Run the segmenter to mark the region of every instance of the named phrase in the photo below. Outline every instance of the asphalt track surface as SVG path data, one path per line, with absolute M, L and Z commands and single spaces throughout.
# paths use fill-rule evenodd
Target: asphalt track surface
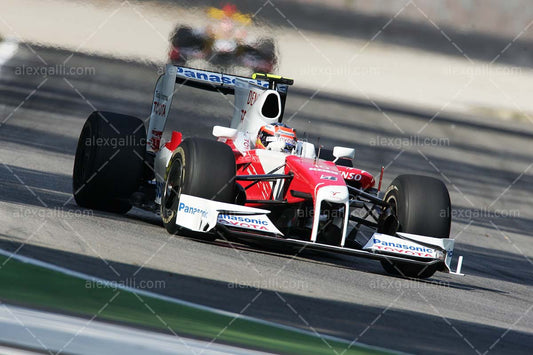
M 531 205 L 533 193 L 533 125 L 527 122 L 506 122 L 474 117 L 454 117 L 443 112 L 431 121 L 432 113 L 382 105 L 383 112 L 364 100 L 335 96 L 294 87 L 289 96 L 285 120 L 313 140 L 320 136 L 320 143 L 327 146 L 335 144 L 357 147 L 356 165 L 376 174 L 382 164 L 386 166 L 385 186 L 399 173 L 419 173 L 442 178 L 447 182 L 455 212 L 451 235 L 457 238 L 456 255 L 464 255 L 463 278 L 439 273 L 424 283 L 387 276 L 377 262 L 303 250 L 297 255 L 216 241 L 211 243 L 167 235 L 157 217 L 140 210 L 133 210 L 125 216 L 79 209 L 72 200 L 71 177 L 76 143 L 85 119 L 93 109 L 116 111 L 144 118 L 148 117 L 157 68 L 76 54 L 67 61 L 68 66 L 95 68 L 94 74 L 81 76 L 16 75 L 21 66 L 61 65 L 71 53 L 21 45 L 17 54 L 0 69 L 0 160 L 0 248 L 108 279 L 140 285 L 143 280 L 153 285 L 152 291 L 198 303 L 365 343 L 413 353 L 466 354 L 530 353 L 533 346 L 533 279 L 532 258 L 533 216 Z M 184 88 L 176 95 L 167 130 L 180 129 L 184 135 L 209 136 L 212 124 L 229 124 L 232 107 L 225 96 Z M 447 138 L 448 144 L 423 145 L 412 141 L 418 131 L 420 137 Z

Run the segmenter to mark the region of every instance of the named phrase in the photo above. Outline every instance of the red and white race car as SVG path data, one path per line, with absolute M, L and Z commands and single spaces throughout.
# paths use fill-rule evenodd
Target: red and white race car
M 134 206 L 159 213 L 167 231 L 174 234 L 188 232 L 214 239 L 218 237 L 233 240 L 281 244 L 287 248 L 302 248 L 328 251 L 380 260 L 386 272 L 411 277 L 426 278 L 438 271 L 450 272 L 454 241 L 450 239 L 451 209 L 447 188 L 441 181 L 430 177 L 415 175 L 399 175 L 383 193 L 379 192 L 383 173 L 382 168 L 377 189 L 375 179 L 370 173 L 352 166 L 354 148 L 333 147 L 331 161 L 319 158 L 322 148 L 297 137 L 295 131 L 282 123 L 285 102 L 292 80 L 273 75 L 255 74 L 250 78 L 223 74 L 169 64 L 156 84 L 148 132 L 140 119 L 115 113 L 96 111 L 89 116 L 82 130 L 77 148 L 73 176 L 74 197 L 79 206 L 124 213 Z M 173 131 L 171 140 L 162 145 L 161 139 L 177 84 L 234 95 L 234 113 L 229 127 L 215 126 L 212 131 L 213 139 L 192 137 L 183 139 L 181 133 Z M 460 274 L 462 259 L 460 256 L 455 273 Z

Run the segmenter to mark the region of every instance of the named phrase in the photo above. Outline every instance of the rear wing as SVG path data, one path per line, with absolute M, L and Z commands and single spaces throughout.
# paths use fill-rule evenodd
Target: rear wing
M 175 65 L 167 64 L 165 69 L 165 73 L 158 78 L 155 88 L 150 119 L 149 128 L 147 134 L 147 151 L 155 153 L 159 150 L 161 136 L 164 129 L 174 94 L 179 88 L 175 88 L 176 84 L 183 86 L 187 86 L 199 89 L 233 95 L 235 94 L 235 86 L 237 79 L 245 80 L 252 84 L 262 88 L 275 90 L 280 94 L 281 104 L 281 112 L 280 121 L 283 114 L 289 86 L 293 84 L 293 80 L 270 74 L 264 74 L 258 73 L 254 74 L 250 77 L 239 76 Z
M 270 74 L 255 73 L 250 77 L 246 77 L 185 67 L 179 66 L 174 66 L 176 69 L 176 77 L 175 82 L 178 84 L 211 91 L 217 91 L 226 94 L 234 94 L 236 79 L 246 80 L 250 83 L 264 88 L 277 90 L 278 92 L 286 94 L 289 86 L 293 84 L 293 80 Z

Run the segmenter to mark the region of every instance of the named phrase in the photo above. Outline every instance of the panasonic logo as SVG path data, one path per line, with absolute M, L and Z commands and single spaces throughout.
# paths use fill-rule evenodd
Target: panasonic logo
M 195 207 L 186 205 L 185 203 L 181 202 L 179 205 L 178 212 L 182 212 L 184 213 L 193 215 L 200 214 L 205 217 L 208 213 L 207 210 L 205 210 Z
M 396 248 L 400 248 L 405 250 L 418 251 L 428 253 L 433 253 L 434 251 L 433 249 L 424 247 L 421 247 L 397 243 L 391 242 L 382 241 L 376 238 L 373 238 L 373 243 L 385 246 Z
M 264 220 L 251 218 L 247 217 L 239 216 L 232 215 L 220 214 L 218 219 L 221 219 L 229 221 L 241 222 L 260 225 L 268 225 L 268 221 Z
M 226 85 L 235 85 L 236 77 L 232 76 L 224 75 L 216 73 L 192 69 L 186 69 L 178 66 L 177 70 L 177 74 L 183 77 L 204 81 L 210 82 L 215 84 Z M 270 83 L 259 80 L 249 80 L 250 83 L 267 88 L 268 88 Z

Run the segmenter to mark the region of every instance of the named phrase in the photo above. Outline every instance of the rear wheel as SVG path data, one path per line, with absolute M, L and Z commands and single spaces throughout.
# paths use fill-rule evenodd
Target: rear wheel
M 193 30 L 189 27 L 179 27 L 175 33 L 172 39 L 173 46 L 180 48 L 186 47 L 188 48 L 203 49 L 203 40 L 201 36 L 195 34 Z
M 431 177 L 416 175 L 399 175 L 391 184 L 385 194 L 384 199 L 391 206 L 392 212 L 399 221 L 398 231 L 438 238 L 448 238 L 450 233 L 451 219 L 451 205 L 448 190 L 442 181 Z M 438 269 L 439 265 L 422 266 L 413 264 L 383 260 L 382 265 L 388 273 L 410 277 L 421 278 L 431 277 Z
M 88 208 L 120 213 L 125 213 L 131 209 L 130 197 L 138 188 L 141 182 L 144 168 L 146 133 L 143 121 L 135 117 L 115 113 L 95 111 L 89 116 L 84 125 L 78 141 L 73 172 L 73 188 L 75 201 L 79 206 Z
M 167 172 L 165 187 L 162 194 L 161 205 L 161 216 L 165 227 L 170 234 L 177 234 L 181 229 L 176 223 L 176 216 L 181 194 L 185 194 L 221 202 L 231 203 L 235 201 L 236 192 L 234 178 L 236 172 L 235 157 L 230 147 L 223 143 L 200 138 L 188 138 L 183 141 L 173 154 Z
M 205 39 L 201 35 L 195 34 L 192 28 L 188 27 L 179 27 L 174 33 L 171 39 L 171 47 L 170 58 L 175 64 L 180 65 L 185 65 L 188 59 L 188 54 L 195 51 L 204 51 L 206 46 Z

